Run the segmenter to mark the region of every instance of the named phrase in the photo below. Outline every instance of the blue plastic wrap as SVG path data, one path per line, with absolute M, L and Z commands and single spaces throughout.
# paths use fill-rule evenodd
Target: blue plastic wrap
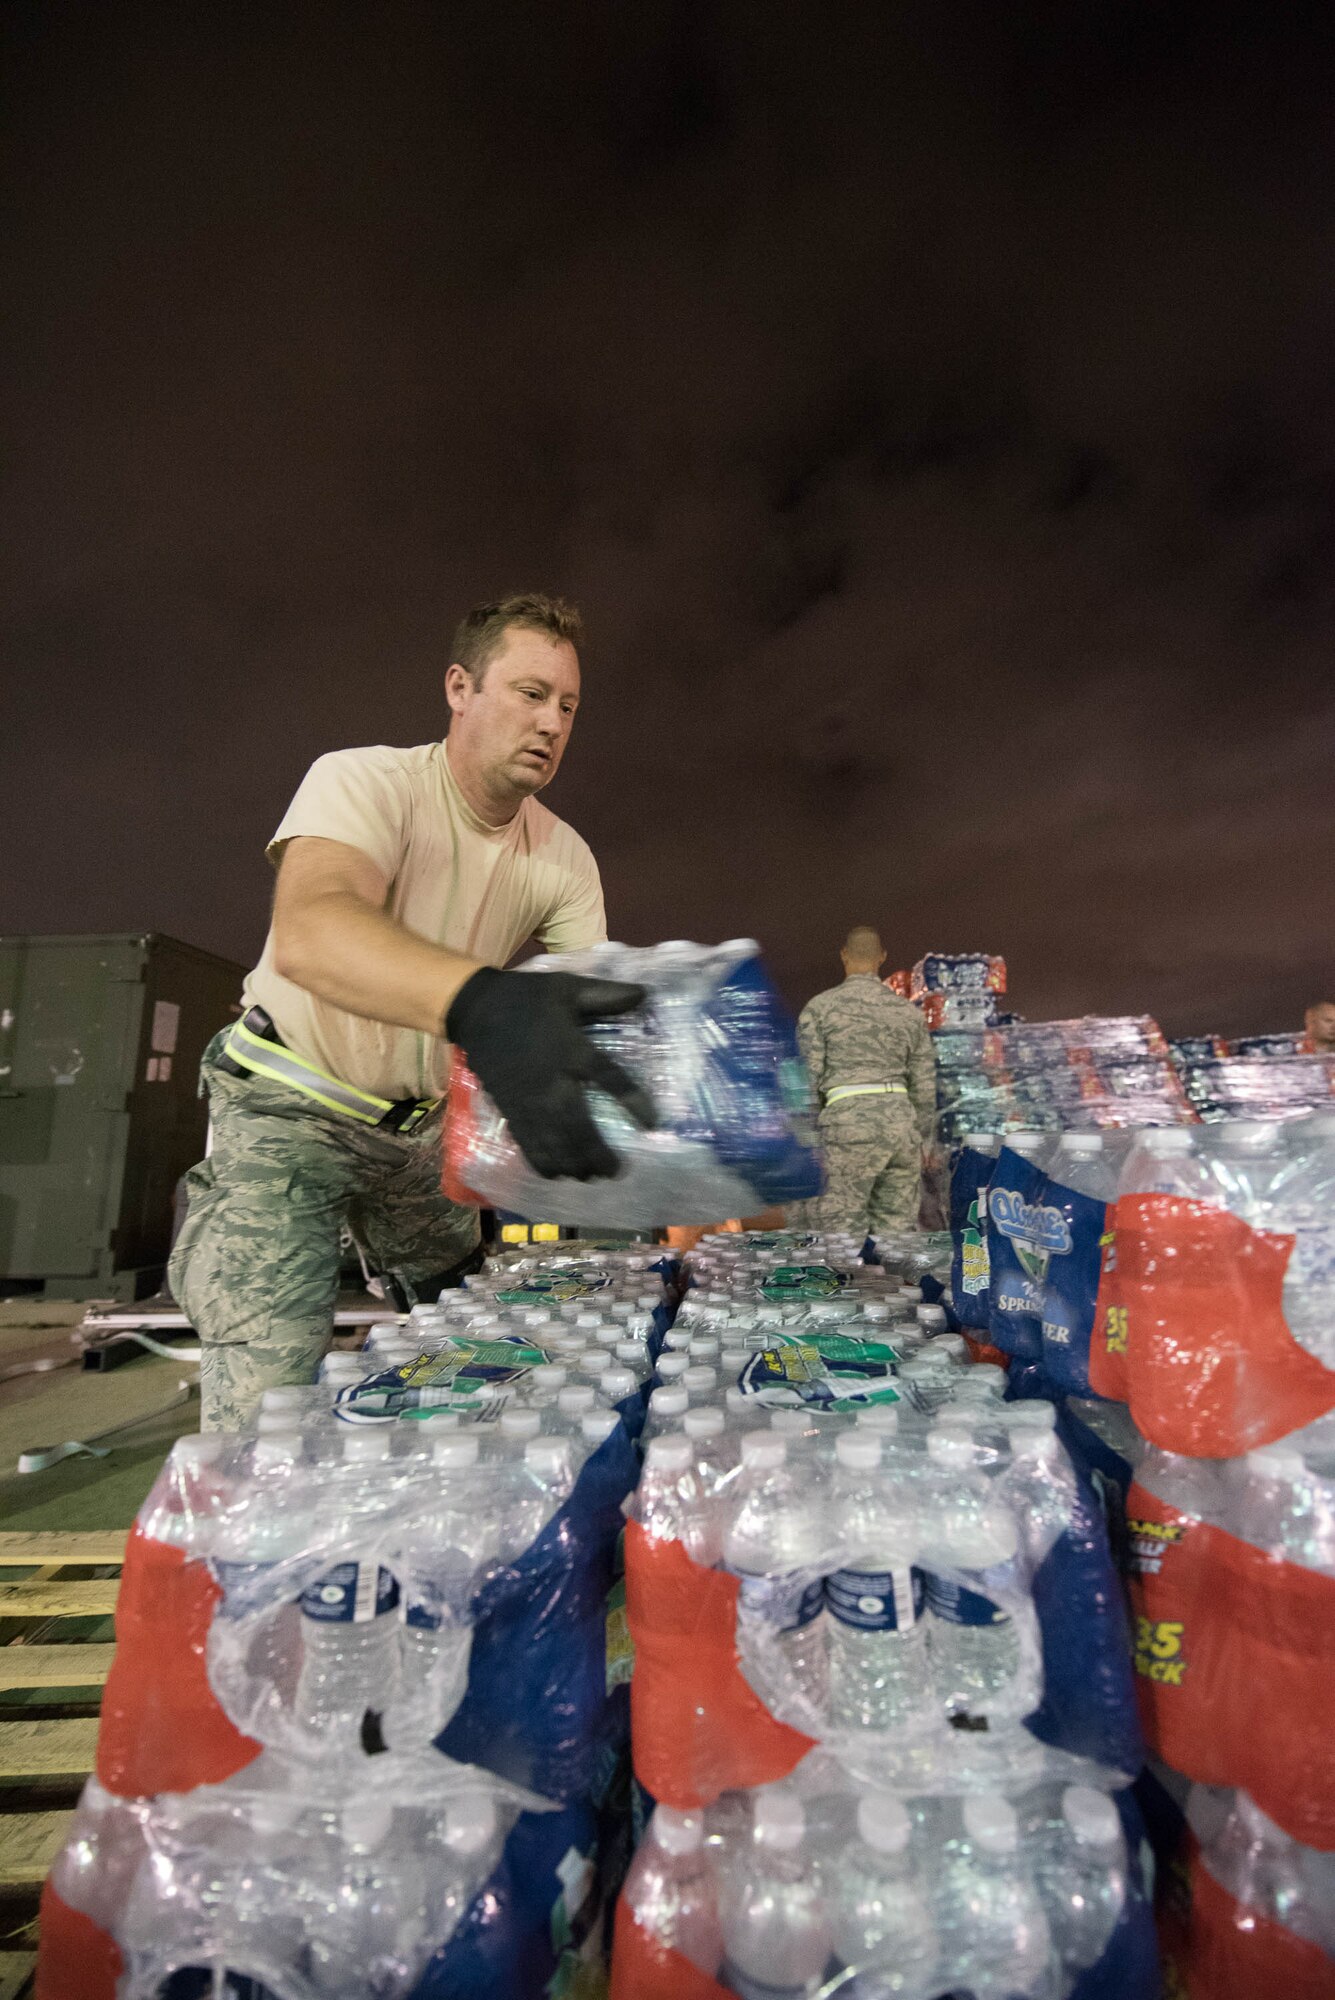
M 1039 1163 L 1003 1144 L 987 1190 L 987 1252 L 989 1264 L 989 1333 L 994 1345 L 1020 1361 L 1038 1360 L 1042 1354 L 1042 1310 L 1040 1289 L 1046 1278 L 1052 1252 L 1067 1245 L 1065 1218 L 1053 1211 L 1050 1216 L 1043 1204 L 1045 1172 Z
M 964 1144 L 956 1158 L 950 1182 L 950 1226 L 952 1247 L 950 1303 L 959 1326 L 985 1333 L 989 1326 L 989 1281 L 987 1193 L 997 1162 L 993 1155 Z

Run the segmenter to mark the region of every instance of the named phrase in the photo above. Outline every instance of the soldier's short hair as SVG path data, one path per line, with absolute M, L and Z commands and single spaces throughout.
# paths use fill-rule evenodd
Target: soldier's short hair
M 845 954 L 853 959 L 879 961 L 884 955 L 884 947 L 876 930 L 868 926 L 855 926 L 849 933 L 842 949 Z
M 584 629 L 580 611 L 568 600 L 542 592 L 518 593 L 473 607 L 456 627 L 450 661 L 466 668 L 476 687 L 482 684 L 486 667 L 502 644 L 506 631 L 514 627 L 541 632 L 554 640 L 566 642 L 578 648 L 584 641 Z

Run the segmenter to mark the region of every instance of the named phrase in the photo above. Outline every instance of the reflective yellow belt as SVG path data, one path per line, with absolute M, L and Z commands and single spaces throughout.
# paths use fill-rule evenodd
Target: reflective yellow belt
M 858 1096 L 880 1094 L 908 1094 L 906 1085 L 899 1083 L 869 1083 L 838 1086 L 828 1091 L 825 1096 L 825 1103 L 829 1105 L 846 1098 Z
M 239 1069 L 286 1085 L 317 1102 L 327 1110 L 369 1126 L 382 1126 L 401 1133 L 412 1132 L 434 1109 L 438 1099 L 390 1101 L 342 1082 L 300 1057 L 275 1038 L 271 1023 L 261 1009 L 253 1008 L 229 1029 L 221 1054 Z

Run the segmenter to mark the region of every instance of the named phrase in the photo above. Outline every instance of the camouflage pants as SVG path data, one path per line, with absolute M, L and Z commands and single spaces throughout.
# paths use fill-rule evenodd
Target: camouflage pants
M 806 1205 L 808 1223 L 817 1229 L 844 1230 L 859 1236 L 914 1226 L 918 1218 L 921 1169 L 921 1141 L 916 1121 L 906 1096 L 888 1095 L 842 1099 L 820 1111 L 819 1131 L 826 1176 L 826 1191 Z
M 331 1339 L 338 1284 L 340 1228 L 346 1219 L 375 1267 L 411 1281 L 432 1278 L 467 1256 L 479 1239 L 477 1211 L 450 1203 L 440 1191 L 440 1114 L 409 1136 L 380 1131 L 328 1112 L 284 1085 L 253 1076 L 235 1077 L 216 1066 L 219 1036 L 205 1052 L 201 1073 L 210 1100 L 214 1150 L 188 1174 L 189 1210 L 170 1262 L 171 1288 L 201 1339 L 202 1426 L 206 1429 L 237 1429 L 252 1421 L 265 1387 L 311 1382 Z

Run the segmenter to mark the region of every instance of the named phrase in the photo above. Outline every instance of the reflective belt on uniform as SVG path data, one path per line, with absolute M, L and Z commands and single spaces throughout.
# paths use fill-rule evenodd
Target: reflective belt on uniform
M 294 1053 L 278 1040 L 266 1012 L 254 1006 L 228 1030 L 221 1054 L 226 1068 L 256 1074 L 294 1089 L 329 1111 L 371 1127 L 383 1127 L 402 1133 L 412 1132 L 436 1107 L 437 1099 L 393 1101 L 362 1091 L 333 1077 Z
M 829 1105 L 841 1100 L 852 1097 L 880 1094 L 908 1094 L 906 1084 L 888 1082 L 845 1085 L 834 1087 L 825 1094 L 825 1104 Z

